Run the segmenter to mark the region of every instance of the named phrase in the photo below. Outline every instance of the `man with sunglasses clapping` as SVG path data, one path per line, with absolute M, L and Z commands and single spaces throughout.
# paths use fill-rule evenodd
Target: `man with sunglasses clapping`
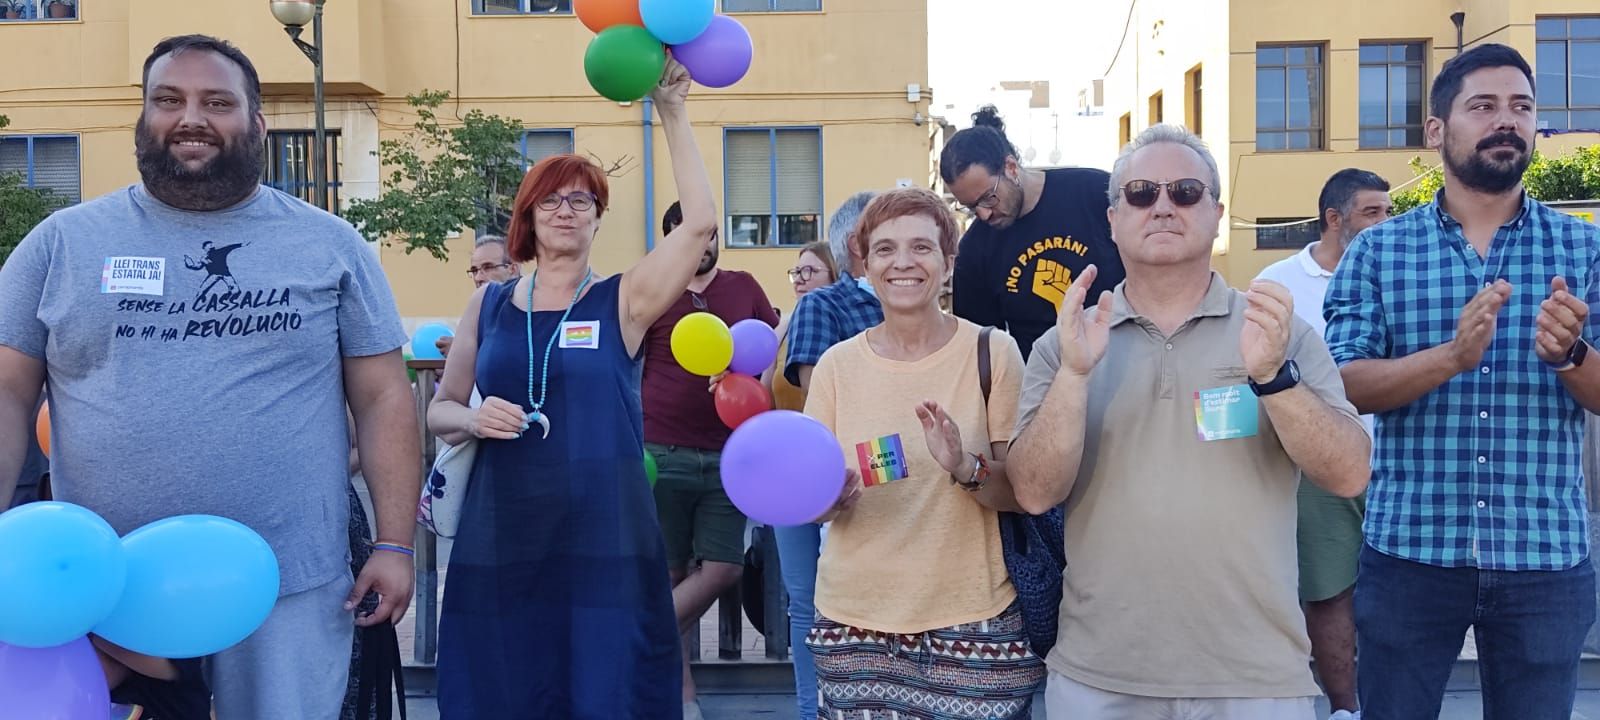
M 953 313 L 979 325 L 999 327 L 1014 338 L 1026 359 L 1038 337 L 1053 326 L 1068 287 L 1091 263 L 1100 270 L 1090 297 L 1115 287 L 1123 278 L 1123 266 L 1106 221 L 1105 171 L 1091 168 L 1021 168 L 1016 151 L 1005 135 L 1004 124 L 993 106 L 985 106 L 973 115 L 974 126 L 954 134 L 941 153 L 940 172 L 945 183 L 973 220 L 960 242 L 953 282 Z
M 1296 520 L 1299 470 L 1339 497 L 1355 497 L 1367 487 L 1370 439 L 1344 393 L 1337 368 L 1321 338 L 1294 314 L 1292 294 L 1276 282 L 1254 282 L 1246 293 L 1232 290 L 1209 265 L 1222 214 L 1217 165 L 1203 141 L 1179 127 L 1159 124 L 1143 132 L 1116 160 L 1109 185 L 1109 219 L 1128 277 L 1113 291 L 1090 296 L 1098 272 L 1093 266 L 1075 278 L 1055 326 L 1041 337 L 1027 366 L 1008 471 L 1019 505 L 1034 514 L 1065 504 L 1065 572 L 1057 643 L 1047 656 L 1049 718 L 1214 717 L 1232 720 L 1313 720 L 1317 687 L 1309 668 L 1310 646 L 1297 596 Z

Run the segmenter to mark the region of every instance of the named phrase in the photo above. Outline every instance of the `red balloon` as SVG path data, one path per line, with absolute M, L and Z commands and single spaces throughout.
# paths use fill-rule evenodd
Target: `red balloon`
M 737 374 L 729 374 L 719 382 L 714 393 L 715 407 L 719 417 L 728 427 L 736 429 L 748 419 L 773 408 L 773 401 L 770 393 L 759 379 L 747 375 Z

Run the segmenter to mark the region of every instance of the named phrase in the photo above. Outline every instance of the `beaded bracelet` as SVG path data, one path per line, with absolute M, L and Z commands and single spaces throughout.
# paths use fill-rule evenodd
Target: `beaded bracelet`
M 373 545 L 373 551 L 390 551 L 410 556 L 414 556 L 414 548 L 399 543 L 379 542 Z

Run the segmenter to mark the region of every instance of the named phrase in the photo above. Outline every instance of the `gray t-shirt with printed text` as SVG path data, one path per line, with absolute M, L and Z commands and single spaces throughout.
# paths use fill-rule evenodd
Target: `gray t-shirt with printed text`
M 407 339 L 376 254 L 347 222 L 265 186 L 248 200 L 220 212 L 187 212 L 165 205 L 138 184 L 53 214 L 26 237 L 0 271 L 0 344 L 45 361 L 53 426 L 51 467 L 55 498 L 94 509 L 122 535 L 158 519 L 189 513 L 230 517 L 261 533 L 278 555 L 283 595 L 317 587 L 347 572 L 347 461 L 349 445 L 342 359 L 393 352 Z

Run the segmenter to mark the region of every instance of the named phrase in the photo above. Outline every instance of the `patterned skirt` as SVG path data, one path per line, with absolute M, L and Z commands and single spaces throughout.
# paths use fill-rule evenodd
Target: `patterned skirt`
M 1047 674 L 1042 660 L 1030 649 L 1020 608 L 1015 603 L 996 618 L 909 635 L 895 634 L 843 625 L 819 615 L 806 642 L 814 657 L 822 703 L 818 716 L 824 720 L 966 720 L 1030 717 L 1032 698 Z

